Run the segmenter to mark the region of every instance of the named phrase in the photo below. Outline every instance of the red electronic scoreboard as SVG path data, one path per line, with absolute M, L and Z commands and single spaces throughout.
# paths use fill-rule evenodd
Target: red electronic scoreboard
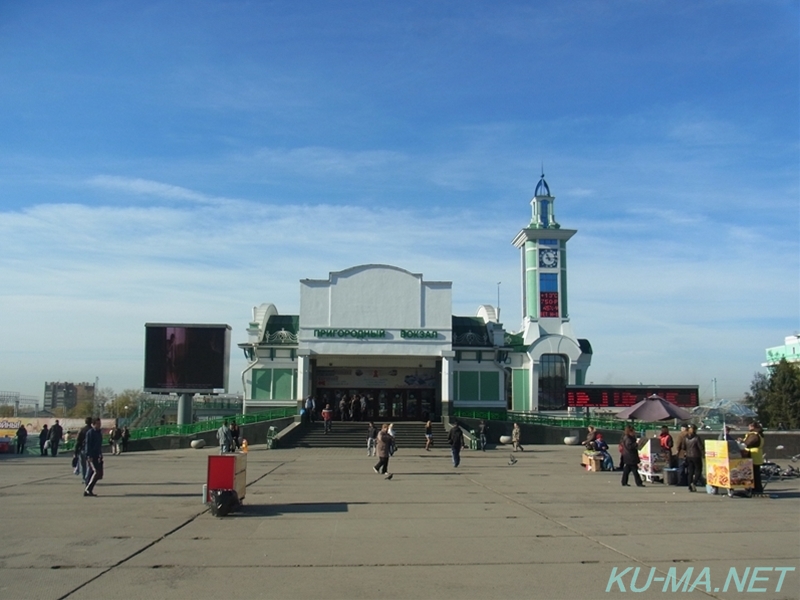
M 618 407 L 623 408 L 631 406 L 651 395 L 655 394 L 676 405 L 686 408 L 692 408 L 699 405 L 699 388 L 694 386 L 619 386 L 586 385 L 582 386 L 566 386 L 566 401 L 568 407 L 584 407 L 595 408 Z

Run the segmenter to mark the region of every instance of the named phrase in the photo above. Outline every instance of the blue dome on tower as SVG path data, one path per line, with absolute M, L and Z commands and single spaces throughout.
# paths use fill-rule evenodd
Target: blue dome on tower
M 550 188 L 546 181 L 544 177 L 544 173 L 542 173 L 541 177 L 535 189 L 534 196 L 551 196 Z

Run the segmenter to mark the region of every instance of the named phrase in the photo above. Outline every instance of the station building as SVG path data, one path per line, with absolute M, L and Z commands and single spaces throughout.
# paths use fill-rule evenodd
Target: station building
M 327 279 L 300 279 L 300 315 L 283 315 L 269 302 L 254 308 L 246 342 L 239 344 L 249 362 L 242 374 L 245 413 L 295 404 L 312 395 L 320 408 L 329 402 L 333 408 L 341 395 L 368 397 L 368 419 L 417 420 L 446 417 L 455 409 L 506 409 L 518 411 L 563 410 L 566 384 L 583 384 L 593 351 L 588 341 L 574 337 L 569 316 L 567 286 L 567 243 L 577 231 L 561 228 L 555 219 L 554 200 L 543 174 L 531 199 L 532 219 L 511 242 L 521 251 L 522 321 L 519 331 L 508 331 L 499 320 L 497 308 L 488 304 L 479 307 L 473 317 L 452 315 L 452 282 L 427 280 L 421 275 L 396 266 L 368 264 L 330 273 Z

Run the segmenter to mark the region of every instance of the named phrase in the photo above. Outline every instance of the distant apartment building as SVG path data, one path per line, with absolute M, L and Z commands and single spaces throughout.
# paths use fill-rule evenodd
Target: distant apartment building
M 85 382 L 75 384 L 70 382 L 46 382 L 44 394 L 44 409 L 52 411 L 57 409 L 72 410 L 80 400 L 94 400 L 95 385 Z

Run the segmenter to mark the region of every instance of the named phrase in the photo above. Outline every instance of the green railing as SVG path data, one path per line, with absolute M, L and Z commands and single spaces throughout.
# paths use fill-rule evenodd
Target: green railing
M 457 418 L 463 418 L 478 419 L 500 421 L 506 421 L 507 417 L 508 411 L 504 410 L 476 409 L 460 409 L 456 408 L 451 410 L 450 415 Z
M 272 409 L 262 412 L 231 417 L 224 417 L 202 421 L 190 424 L 179 425 L 173 424 L 130 429 L 130 440 L 136 440 L 173 435 L 182 436 L 217 430 L 225 420 L 235 420 L 239 426 L 296 416 L 298 410 L 294 407 L 282 407 Z M 74 440 L 71 441 L 61 447 L 65 450 L 71 450 L 74 446 Z M 104 443 L 107 436 L 104 430 Z
M 283 407 L 268 410 L 263 412 L 243 415 L 237 415 L 233 417 L 222 417 L 189 424 L 179 425 L 173 424 L 139 428 L 131 430 L 131 439 L 141 439 L 171 435 L 185 436 L 215 430 L 222 426 L 223 421 L 235 420 L 240 426 L 255 423 L 290 417 L 297 415 L 297 409 L 293 407 Z
M 451 416 L 458 418 L 464 418 L 503 421 L 512 421 L 522 423 L 567 428 L 584 428 L 591 425 L 600 429 L 613 430 L 622 430 L 632 422 L 618 419 L 599 417 L 577 417 L 546 415 L 535 413 L 516 412 L 500 410 L 491 410 L 485 409 L 481 410 L 461 409 L 451 409 Z M 657 429 L 669 422 L 651 423 L 636 421 L 634 425 L 635 429 Z

